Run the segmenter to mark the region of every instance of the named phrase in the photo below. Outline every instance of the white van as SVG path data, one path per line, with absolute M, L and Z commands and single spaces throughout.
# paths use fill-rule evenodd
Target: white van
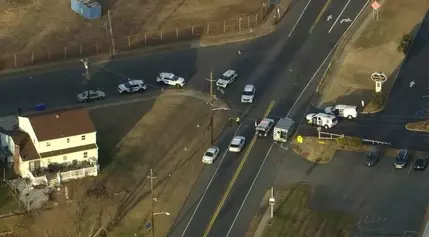
M 335 106 L 326 107 L 325 109 L 325 113 L 334 115 L 336 116 L 345 118 L 350 119 L 356 118 L 358 114 L 357 110 L 357 106 L 347 105 L 333 105 Z
M 326 129 L 331 128 L 338 124 L 338 121 L 337 117 L 329 114 L 321 113 L 311 113 L 307 115 L 306 114 L 306 119 L 308 122 L 310 124 L 318 126 L 323 127 Z

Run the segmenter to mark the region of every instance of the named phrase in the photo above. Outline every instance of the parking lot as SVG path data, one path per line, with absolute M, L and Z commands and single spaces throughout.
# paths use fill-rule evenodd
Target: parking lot
M 281 148 L 275 148 L 272 155 L 278 157 L 284 156 L 284 160 L 277 176 L 276 185 L 282 185 L 299 182 L 310 183 L 313 188 L 313 195 L 309 204 L 311 208 L 318 210 L 343 210 L 356 215 L 356 225 L 350 227 L 352 236 L 364 237 L 369 236 L 407 236 L 414 237 L 420 229 L 429 196 L 429 173 L 428 169 L 422 172 L 414 171 L 411 166 L 419 155 L 410 154 L 409 164 L 405 169 L 397 170 L 392 165 L 394 157 L 383 157 L 375 167 L 365 167 L 363 160 L 364 154 L 338 151 L 331 163 L 324 165 L 318 165 L 310 162 L 296 155 L 289 154 L 285 155 Z

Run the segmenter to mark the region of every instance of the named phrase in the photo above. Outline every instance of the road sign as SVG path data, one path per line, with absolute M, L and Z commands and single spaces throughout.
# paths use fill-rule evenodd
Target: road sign
M 381 6 L 377 1 L 374 1 L 371 5 L 371 6 L 374 10 L 378 10 Z
M 298 137 L 297 135 L 297 139 L 296 137 L 298 143 L 301 144 L 303 143 L 303 138 L 300 134 Z

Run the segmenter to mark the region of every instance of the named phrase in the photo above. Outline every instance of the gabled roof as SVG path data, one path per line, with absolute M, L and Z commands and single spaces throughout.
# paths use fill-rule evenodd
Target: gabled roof
M 90 117 L 88 109 L 80 108 L 82 109 L 61 110 L 57 111 L 48 111 L 28 116 L 27 117 L 30 121 L 38 141 L 45 141 L 64 137 L 68 137 L 73 136 L 95 132 L 96 130 L 94 125 Z
M 11 131 L 4 131 L 3 133 L 11 137 L 16 145 L 18 145 L 20 149 L 20 155 L 22 160 L 25 161 L 33 160 L 41 158 L 33 144 L 30 137 L 26 132 L 19 130 L 15 130 Z

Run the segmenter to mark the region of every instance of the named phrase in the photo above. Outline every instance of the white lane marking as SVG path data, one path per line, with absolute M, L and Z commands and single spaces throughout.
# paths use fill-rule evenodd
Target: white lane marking
M 333 48 L 329 53 L 312 77 L 305 87 L 292 106 L 288 113 L 286 117 L 288 117 L 304 92 L 308 87 L 314 79 L 322 67 L 335 49 L 339 43 L 354 23 L 356 19 L 358 19 L 361 14 L 370 0 L 368 0 L 357 15 L 355 19 L 353 21 L 345 31 L 341 37 L 337 42 Z M 246 202 L 249 195 L 265 163 L 266 159 L 267 159 L 274 144 L 274 142 L 273 142 L 268 150 L 264 159 L 247 193 L 235 217 L 232 223 L 226 236 L 227 237 L 229 237 L 229 235 L 235 224 L 235 223 L 239 216 L 243 207 Z
M 330 33 L 340 18 L 347 7 L 351 1 L 352 0 L 348 0 L 348 1 L 338 16 L 329 30 L 328 33 Z
M 413 167 L 411 164 L 410 167 L 408 171 L 408 175 L 410 175 L 411 172 Z
M 301 13 L 297 21 L 293 27 L 289 35 L 288 36 L 290 37 L 294 31 L 296 27 L 300 21 L 303 15 L 308 7 L 312 0 L 309 0 L 305 7 Z
M 313 75 L 312 77 L 300 94 L 297 99 L 294 103 L 286 116 L 287 117 L 289 117 L 290 114 L 293 110 L 300 98 L 315 78 L 318 73 L 323 66 L 326 62 L 330 56 L 334 51 L 343 38 L 354 24 L 355 22 L 359 17 L 361 15 L 365 8 L 368 4 L 370 0 L 368 0 L 361 9 L 360 11 L 355 18 L 348 27 L 345 31 L 341 37 L 336 43 L 327 56 L 319 67 Z
M 274 144 L 274 142 L 273 142 L 268 150 L 262 163 L 254 179 L 253 180 L 251 185 L 238 211 L 225 237 L 229 237 L 229 236 L 242 209 L 255 183 L 267 159 Z
M 208 184 L 204 191 L 202 196 L 201 196 L 199 201 L 192 214 L 181 236 L 182 237 L 186 234 L 186 232 L 190 225 L 194 217 L 197 212 L 199 207 L 207 192 L 218 171 L 219 168 L 223 162 L 224 158 L 225 158 L 227 153 L 228 153 L 228 147 L 227 147 L 223 156 L 215 171 Z M 234 137 L 236 136 L 241 126 L 241 123 L 237 128 L 233 136 Z

